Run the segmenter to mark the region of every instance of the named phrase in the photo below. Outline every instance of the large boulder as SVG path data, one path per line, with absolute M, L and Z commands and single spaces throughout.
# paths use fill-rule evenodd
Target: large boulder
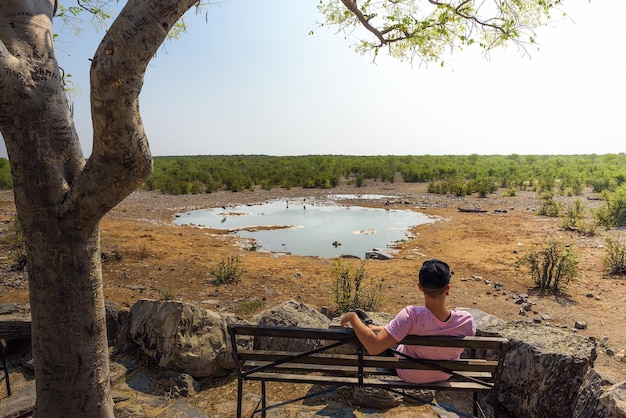
M 597 417 L 603 417 L 626 418 L 626 381 L 623 381 L 608 388 L 599 398 L 597 412 Z
M 458 307 L 454 310 L 460 310 L 469 312 L 472 316 L 474 320 L 476 326 L 477 334 L 479 334 L 488 327 L 495 326 L 503 326 L 507 322 L 495 316 L 478 309 L 462 307 Z
M 137 344 L 141 350 L 156 361 L 160 367 L 186 373 L 194 377 L 206 377 L 224 374 L 235 367 L 227 328 L 227 324 L 238 322 L 235 316 L 216 313 L 193 304 L 171 301 L 140 300 L 132 306 L 129 337 Z
M 292 300 L 290 300 L 267 310 L 262 312 L 254 317 L 252 322 L 261 325 L 281 326 L 286 327 L 317 328 L 328 328 L 331 321 L 325 315 L 303 303 Z M 254 344 L 256 349 L 268 350 L 291 351 L 307 351 L 315 349 L 321 346 L 322 341 L 317 339 L 313 340 L 309 339 L 292 339 L 268 337 L 256 338 Z
M 612 415 L 600 414 L 598 406 L 600 398 L 613 384 L 612 380 L 608 377 L 603 376 L 601 373 L 594 369 L 591 369 L 586 375 L 581 385 L 573 412 L 572 418 L 584 418 L 588 417 L 607 418 Z
M 31 319 L 30 304 L 26 303 L 0 303 L 0 337 L 8 342 L 14 341 L 27 340 L 31 340 Z
M 593 366 L 596 356 L 596 346 L 594 341 L 586 337 L 554 328 L 525 322 L 512 322 L 507 324 L 487 327 L 480 334 L 504 337 L 510 339 L 511 347 L 506 356 L 499 399 L 502 405 L 510 412 L 520 417 L 572 417 L 579 390 L 587 373 Z

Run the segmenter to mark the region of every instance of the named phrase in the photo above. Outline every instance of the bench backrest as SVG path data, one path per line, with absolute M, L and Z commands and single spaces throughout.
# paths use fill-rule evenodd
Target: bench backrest
M 497 337 L 477 337 L 421 336 L 409 335 L 400 343 L 412 345 L 465 348 L 465 354 L 461 360 L 442 360 L 432 361 L 399 359 L 392 357 L 369 355 L 363 348 L 351 328 L 322 329 L 257 325 L 229 325 L 229 329 L 235 358 L 239 368 L 245 366 L 246 370 L 240 370 L 244 375 L 257 366 L 256 371 L 295 369 L 300 368 L 310 370 L 316 366 L 319 370 L 338 371 L 345 373 L 351 370 L 358 375 L 374 373 L 381 369 L 400 369 L 445 370 L 454 373 L 466 374 L 472 372 L 478 375 L 487 373 L 492 384 L 498 385 L 500 375 L 504 365 L 504 356 L 509 346 L 508 339 Z M 294 351 L 267 349 L 259 349 L 258 340 L 267 338 L 292 340 L 296 339 L 307 340 L 311 343 L 307 349 Z M 244 337 L 254 337 L 256 343 L 249 340 L 242 343 Z

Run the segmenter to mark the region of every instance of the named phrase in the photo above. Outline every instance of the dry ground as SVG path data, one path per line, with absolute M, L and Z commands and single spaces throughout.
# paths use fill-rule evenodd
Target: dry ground
M 332 307 L 330 290 L 334 260 L 248 251 L 241 248 L 236 237 L 221 232 L 190 226 L 174 226 L 172 222 L 176 213 L 202 208 L 263 201 L 275 198 L 290 198 L 339 193 L 382 194 L 396 196 L 380 200 L 347 200 L 343 203 L 415 210 L 437 217 L 437 222 L 416 227 L 413 232 L 417 237 L 400 245 L 395 259 L 390 261 L 367 261 L 366 268 L 368 277 L 375 280 L 384 279 L 386 284 L 385 301 L 380 310 L 392 313 L 409 304 L 419 304 L 422 300 L 416 286 L 416 272 L 424 259 L 439 258 L 448 261 L 454 272 L 449 305 L 478 308 L 506 320 L 531 320 L 539 314 L 550 314 L 549 324 L 573 328 L 575 321 L 587 322 L 588 328 L 579 333 L 601 340 L 608 337 L 608 346 L 618 350 L 626 347 L 624 324 L 626 317 L 626 278 L 608 275 L 603 263 L 605 235 L 621 232 L 598 230 L 596 236 L 588 237 L 560 229 L 560 219 L 537 216 L 536 211 L 542 204 L 534 192 L 521 192 L 518 196 L 503 198 L 499 192 L 487 198 L 439 196 L 428 194 L 423 184 L 371 183 L 357 190 L 346 186 L 331 190 L 260 190 L 237 193 L 225 192 L 186 196 L 167 196 L 152 192 L 136 191 L 106 216 L 101 225 L 102 252 L 108 255 L 119 254 L 121 260 L 103 262 L 105 294 L 108 299 L 129 306 L 141 298 L 161 299 L 165 296 L 224 312 L 236 312 L 245 317 L 255 314 L 246 310 L 257 304 L 266 309 L 290 299 L 302 301 L 316 308 Z M 540 295 L 532 289 L 528 273 L 514 265 L 525 250 L 542 246 L 552 237 L 568 241 L 581 255 L 581 276 L 571 283 L 563 295 Z M 23 274 L 9 271 L 10 260 L 4 257 L 1 264 L 0 302 L 28 300 L 28 288 Z M 215 285 L 209 271 L 211 266 L 233 255 L 239 255 L 247 271 L 239 284 Z M 596 367 L 622 380 L 626 378 L 625 366 L 600 348 Z M 511 299 L 515 293 L 529 293 L 538 314 L 519 315 L 520 307 Z M 15 211 L 11 192 L 0 192 L 0 218 L 6 220 Z M 461 213 L 458 207 L 487 209 L 485 213 Z M 600 202 L 583 198 L 586 207 L 597 206 Z M 503 283 L 503 291 L 494 291 L 493 282 Z M 566 205 L 572 198 L 559 197 Z

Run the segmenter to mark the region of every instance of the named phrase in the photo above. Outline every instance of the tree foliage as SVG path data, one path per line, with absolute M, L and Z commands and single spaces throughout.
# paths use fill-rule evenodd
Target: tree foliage
M 561 4 L 561 0 L 507 0 L 487 2 L 468 0 L 436 1 L 394 0 L 331 0 L 320 4 L 318 8 L 325 16 L 328 23 L 351 35 L 357 27 L 365 29 L 367 36 L 361 37 L 355 47 L 358 52 L 379 54 L 381 48 L 386 48 L 392 57 L 412 61 L 416 58 L 425 61 L 440 61 L 447 50 L 461 49 L 475 45 L 485 51 L 512 43 L 524 49 L 526 45 L 534 43 L 536 36 L 534 30 L 550 19 L 552 11 Z
M 606 192 L 615 190 L 626 175 L 626 154 L 554 156 L 526 155 L 527 156 L 473 155 L 466 156 L 430 156 L 349 156 L 341 155 L 275 156 L 253 155 L 169 157 L 155 157 L 154 162 L 154 172 L 144 185 L 146 189 L 172 194 L 208 193 L 220 190 L 240 191 L 258 186 L 268 190 L 276 187 L 333 188 L 341 181 L 348 181 L 358 186 L 373 181 L 384 181 L 393 182 L 397 176 L 406 182 L 427 182 L 431 193 L 443 194 L 487 196 L 502 187 L 511 191 L 528 190 L 550 193 L 559 192 L 564 195 L 579 195 L 585 186 L 597 189 L 595 182 L 599 175 L 607 179 Z

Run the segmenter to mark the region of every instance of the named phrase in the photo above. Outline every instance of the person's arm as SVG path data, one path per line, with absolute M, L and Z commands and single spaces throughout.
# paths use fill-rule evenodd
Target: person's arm
M 351 325 L 356 335 L 369 354 L 376 355 L 398 343 L 383 327 L 380 327 L 380 331 L 376 334 L 373 329 L 364 324 L 354 312 L 348 312 L 341 319 L 342 326 Z

